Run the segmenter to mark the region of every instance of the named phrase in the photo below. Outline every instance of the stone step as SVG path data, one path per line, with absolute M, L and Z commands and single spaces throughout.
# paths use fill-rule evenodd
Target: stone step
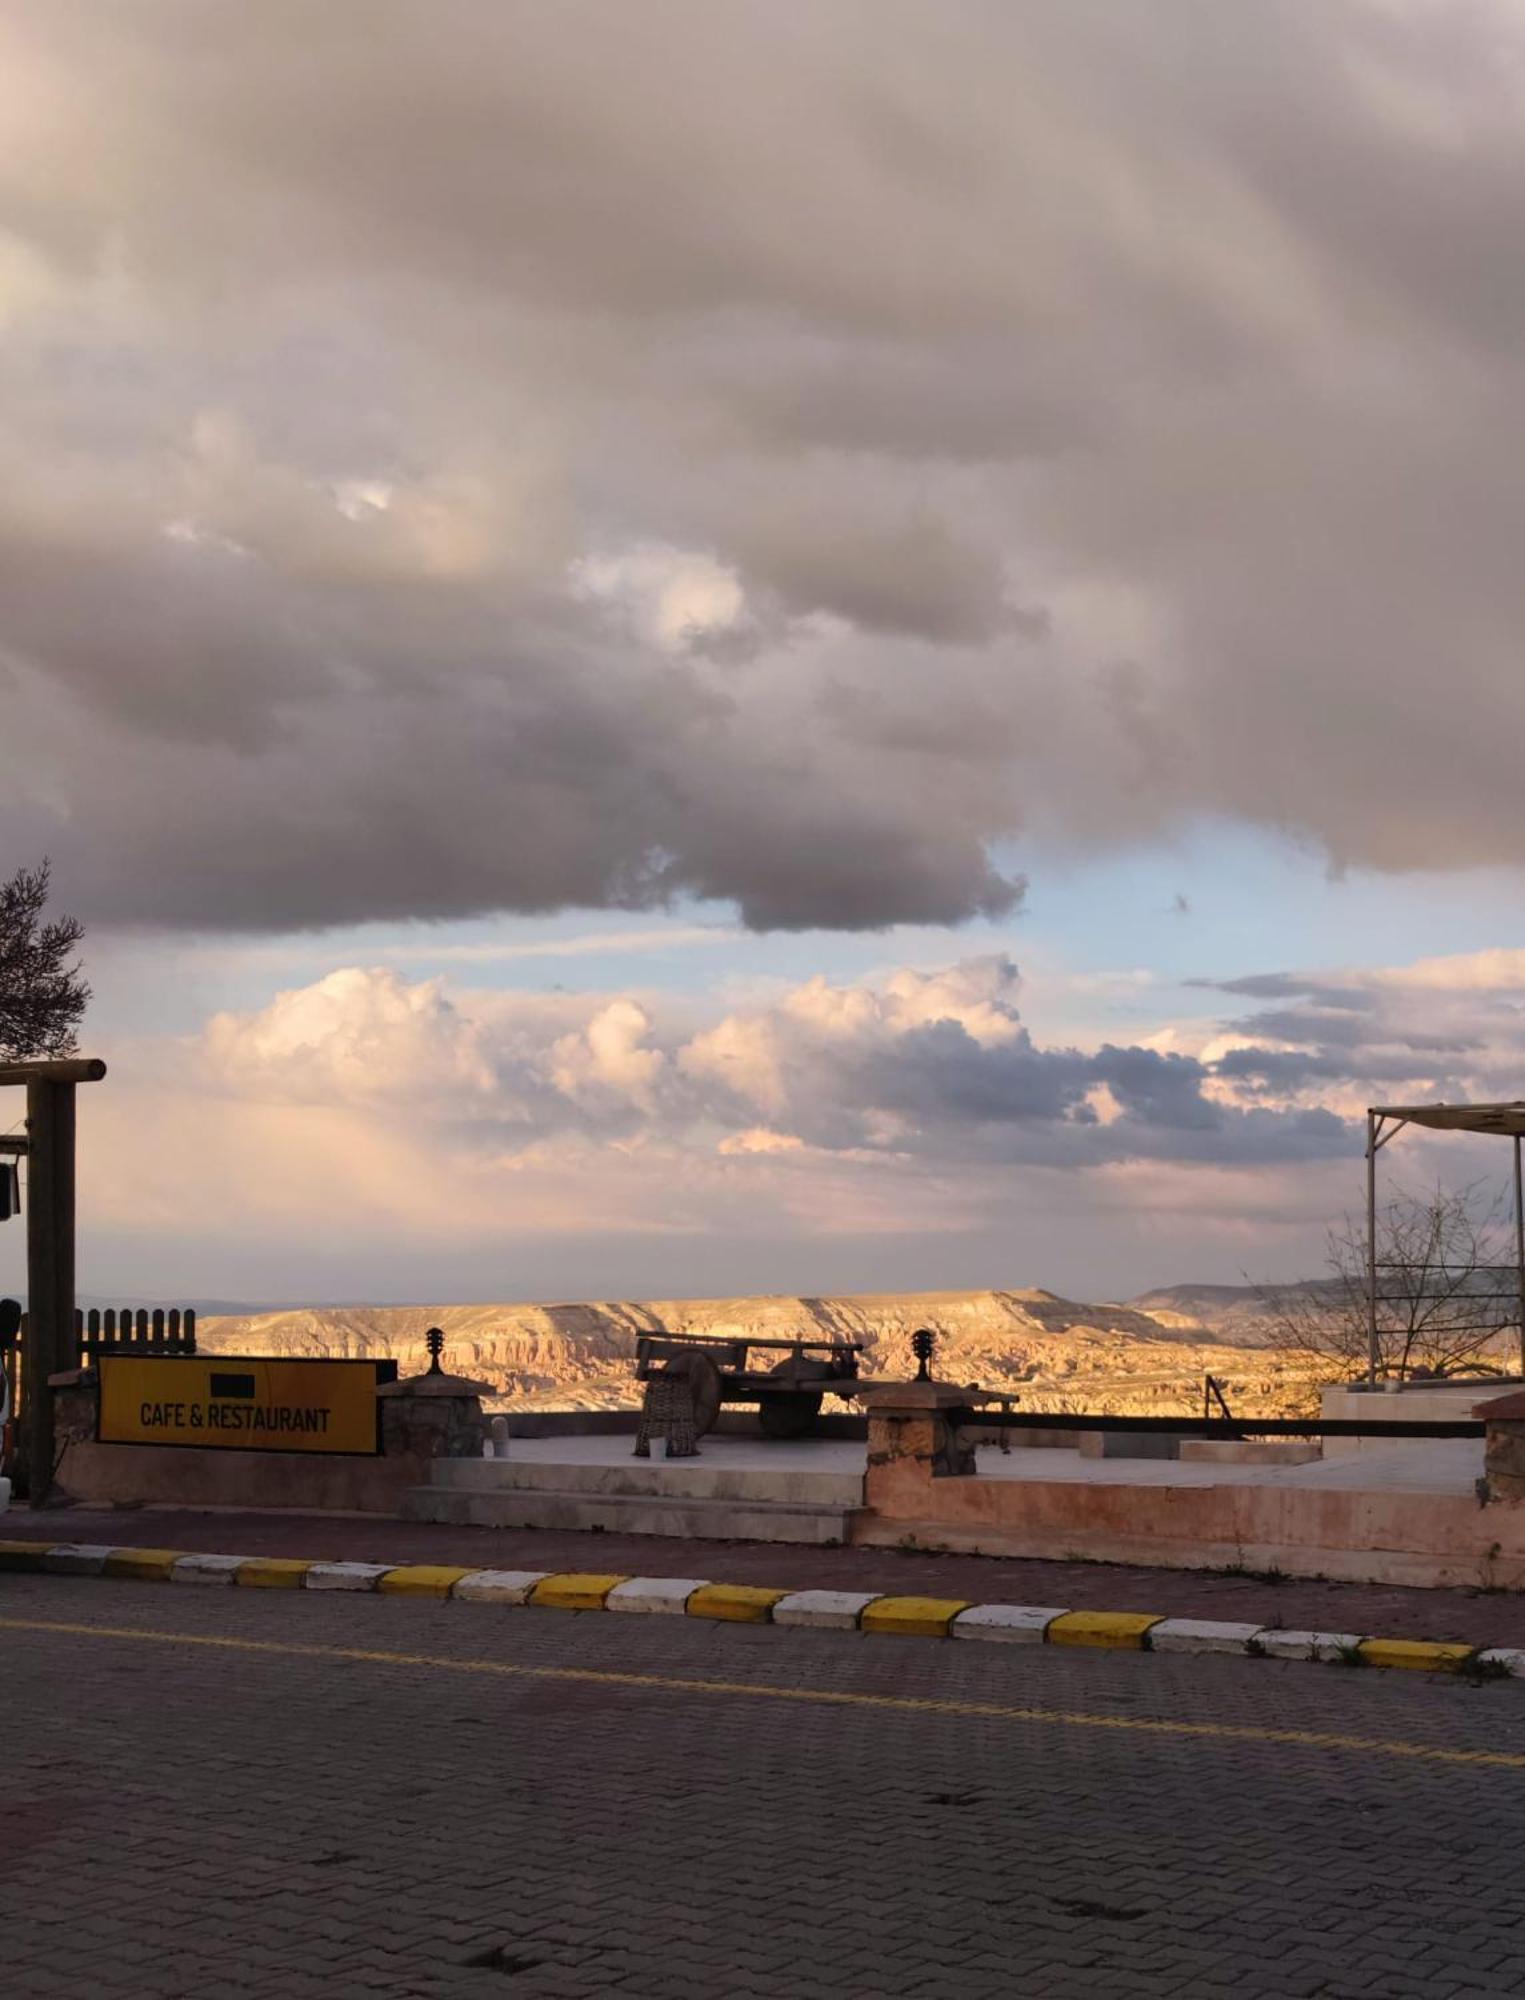
M 528 1492 L 684 1500 L 854 1509 L 863 1505 L 863 1471 L 815 1470 L 782 1456 L 774 1466 L 734 1465 L 698 1459 L 658 1461 L 636 1459 L 633 1455 L 618 1461 L 520 1458 L 512 1455 L 506 1459 L 438 1459 L 430 1466 L 430 1484 L 443 1490 L 481 1494 Z
M 593 1530 L 681 1538 L 835 1545 L 849 1542 L 854 1508 L 800 1504 L 764 1503 L 658 1494 L 630 1494 L 505 1487 L 494 1490 L 437 1483 L 411 1489 L 403 1495 L 401 1514 L 406 1519 L 453 1525 Z

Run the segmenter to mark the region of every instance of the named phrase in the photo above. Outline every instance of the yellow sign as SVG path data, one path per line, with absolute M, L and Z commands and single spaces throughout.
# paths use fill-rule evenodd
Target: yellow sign
M 396 1378 L 396 1362 L 251 1358 L 227 1356 L 147 1357 L 102 1355 L 100 1362 L 99 1442 L 374 1456 L 380 1450 L 380 1407 L 375 1393 L 379 1383 Z

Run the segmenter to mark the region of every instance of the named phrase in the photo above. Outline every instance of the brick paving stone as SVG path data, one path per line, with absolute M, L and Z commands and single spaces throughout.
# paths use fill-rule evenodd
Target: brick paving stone
M 0 1926 L 7 1994 L 114 2000 L 406 1995 L 435 2000 L 589 1996 L 906 1996 L 908 2000 L 1030 1993 L 1045 2000 L 1212 2000 L 1446 2000 L 1447 1995 L 1525 1994 L 1525 1770 L 1283 1740 L 1296 1731 L 1445 1752 L 1525 1748 L 1520 1685 L 1277 1668 L 1257 1661 L 903 1641 L 672 1618 L 581 1615 L 360 1594 L 261 1593 L 13 1574 L 0 1576 L 0 1617 L 86 1630 L 0 1629 L 5 1727 L 0 1730 Z M 703 1681 L 778 1688 L 777 1698 L 673 1686 Z M 471 1961 L 492 1947 L 524 1962 L 510 1977 Z M 107 1636 L 105 1626 L 185 1635 L 179 1643 Z M 1189 1734 L 1204 1723 L 1252 1731 L 1248 1737 Z

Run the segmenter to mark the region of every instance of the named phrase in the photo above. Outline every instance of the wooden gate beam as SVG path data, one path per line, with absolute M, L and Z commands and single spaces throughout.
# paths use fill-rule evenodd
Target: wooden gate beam
M 102 1080 L 107 1072 L 105 1062 L 99 1059 L 57 1058 L 0 1063 L 0 1084 L 29 1084 L 36 1081 L 70 1084 Z

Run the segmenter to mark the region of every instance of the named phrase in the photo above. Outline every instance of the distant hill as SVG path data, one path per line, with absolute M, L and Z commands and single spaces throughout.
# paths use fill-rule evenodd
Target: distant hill
M 1248 1288 L 1182 1286 L 1124 1303 L 1077 1303 L 1041 1289 L 716 1299 L 290 1309 L 202 1318 L 198 1338 L 205 1352 L 395 1357 L 406 1374 L 427 1366 L 424 1333 L 433 1324 L 446 1332 L 446 1365 L 490 1384 L 494 1402 L 506 1407 L 627 1407 L 637 1399 L 631 1368 L 638 1332 L 660 1330 L 772 1339 L 804 1336 L 861 1344 L 864 1374 L 903 1376 L 911 1371 L 909 1334 L 925 1326 L 937 1336 L 935 1371 L 941 1377 L 1019 1394 L 1023 1407 L 1128 1412 L 1168 1412 L 1199 1407 L 1205 1371 L 1225 1380 L 1235 1405 L 1271 1414 L 1307 1394 L 1295 1367 L 1255 1336 L 1253 1314 L 1229 1309 L 1233 1301 L 1254 1299 Z
M 1260 1294 L 1256 1287 L 1190 1283 L 1154 1289 L 1129 1300 L 1130 1307 L 1159 1319 L 1162 1324 L 1194 1325 L 1218 1339 L 1238 1345 L 1266 1345 L 1269 1338 L 1268 1317 Z M 1274 1288 L 1281 1292 L 1315 1295 L 1327 1288 L 1326 1281 L 1306 1280 Z

